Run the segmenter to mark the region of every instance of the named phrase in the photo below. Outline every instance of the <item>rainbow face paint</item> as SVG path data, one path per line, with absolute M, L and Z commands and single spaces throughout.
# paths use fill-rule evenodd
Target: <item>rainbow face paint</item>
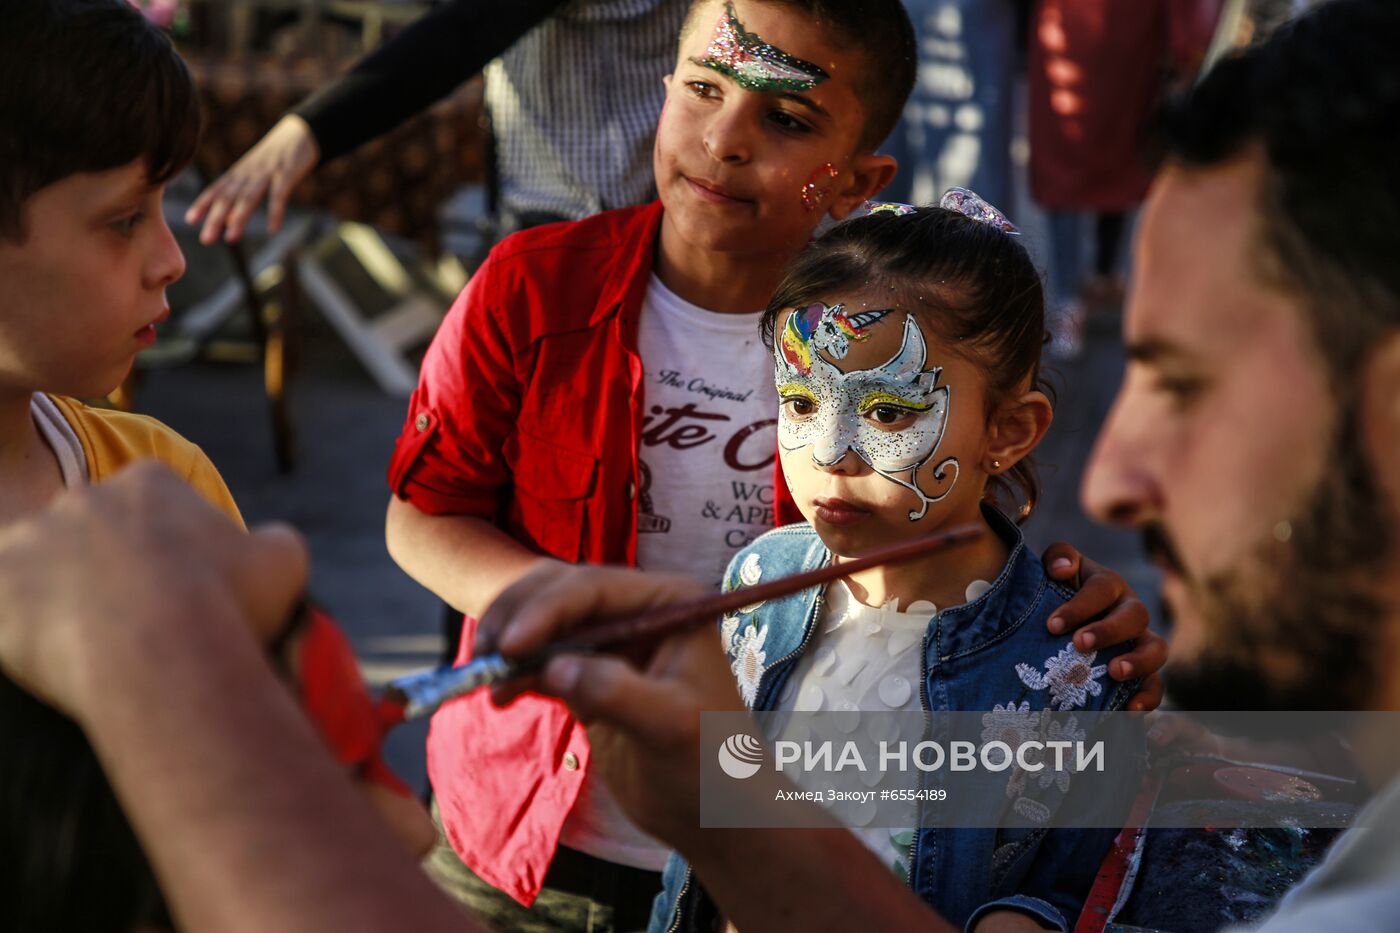
M 765 42 L 756 34 L 746 31 L 737 17 L 732 2 L 725 2 L 725 11 L 717 23 L 704 58 L 691 60 L 696 64 L 715 70 L 731 78 L 743 89 L 757 92 L 806 91 L 828 78 L 829 74 L 815 64 L 795 57 L 777 47 Z
M 840 175 L 838 171 L 831 163 L 826 163 L 813 172 L 800 191 L 800 195 L 803 206 L 809 212 L 819 207 L 830 193 L 835 184 L 829 184 L 823 187 L 820 183 L 824 180 L 831 182 Z
M 869 336 L 869 328 L 889 314 L 893 313 L 892 309 L 871 310 L 847 315 L 842 304 L 828 306 L 822 303 L 815 303 L 803 309 L 795 309 L 789 317 L 775 348 L 789 364 L 804 376 L 810 374 L 816 350 L 825 352 L 835 359 L 844 359 L 848 353 L 850 340 L 865 341 Z
M 781 403 L 778 431 L 779 444 L 786 452 L 810 447 L 813 461 L 820 466 L 834 466 L 850 450 L 880 475 L 917 495 L 921 506 L 908 514 L 912 522 L 924 518 L 929 506 L 949 495 L 959 470 L 957 458 L 947 457 L 932 469 L 933 478 L 941 483 L 952 474 L 941 494 L 930 496 L 918 484 L 918 472 L 934 459 L 946 427 L 950 402 L 950 387 L 937 385 L 942 367 L 927 368 L 927 347 L 922 331 L 912 315 L 905 317 L 901 347 L 887 362 L 873 368 L 843 372 L 825 356 L 839 361 L 847 355 L 850 341 L 868 339 L 868 329 L 894 311 L 883 310 L 847 315 L 842 306 L 813 305 L 790 314 L 775 345 L 775 380 Z M 883 429 L 876 419 L 889 414 L 910 422 L 898 430 Z

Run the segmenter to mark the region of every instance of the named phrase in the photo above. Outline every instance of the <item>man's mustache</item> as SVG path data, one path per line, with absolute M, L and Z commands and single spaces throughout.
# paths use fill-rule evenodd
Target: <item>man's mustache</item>
M 1173 572 L 1184 575 L 1184 568 L 1177 554 L 1176 549 L 1164 527 L 1158 523 L 1149 523 L 1142 529 L 1143 546 L 1150 559 Z

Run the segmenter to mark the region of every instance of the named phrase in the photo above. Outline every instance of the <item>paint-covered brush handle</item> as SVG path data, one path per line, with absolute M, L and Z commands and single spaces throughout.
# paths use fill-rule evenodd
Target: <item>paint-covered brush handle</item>
M 394 724 L 394 720 L 403 721 L 421 718 L 430 715 L 447 701 L 477 688 L 518 676 L 522 671 L 499 654 L 491 654 L 474 659 L 466 664 L 456 667 L 447 666 L 415 672 L 390 681 L 381 694 L 381 717 L 387 726 Z

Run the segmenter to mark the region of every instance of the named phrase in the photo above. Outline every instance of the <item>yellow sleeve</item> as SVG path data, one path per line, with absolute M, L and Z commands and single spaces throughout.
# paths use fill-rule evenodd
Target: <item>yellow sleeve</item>
M 232 495 L 214 464 L 196 445 L 190 444 L 193 454 L 188 471 L 185 475 L 186 481 L 208 501 L 224 512 L 242 528 L 246 527 L 240 512 Z
M 181 476 L 210 503 L 225 513 L 241 528 L 245 526 L 237 505 L 218 471 L 201 449 L 156 419 L 138 414 L 89 407 L 72 399 L 58 396 L 50 396 L 74 430 L 84 448 L 90 482 L 101 482 L 131 462 L 146 459 L 160 460 Z

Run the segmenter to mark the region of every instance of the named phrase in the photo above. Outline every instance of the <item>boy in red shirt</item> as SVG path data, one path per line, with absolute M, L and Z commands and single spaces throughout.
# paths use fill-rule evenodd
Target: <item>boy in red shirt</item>
M 699 0 L 689 12 L 657 132 L 654 165 L 660 202 L 519 233 L 495 248 L 449 313 L 429 352 L 389 470 L 388 549 L 404 570 L 468 616 L 459 661 L 470 656 L 476 618 L 501 591 L 546 561 L 625 564 L 719 580 L 732 554 L 776 522 L 799 519 L 774 465 L 776 445 L 771 357 L 759 338 L 759 318 L 784 268 L 826 216 L 842 219 L 890 182 L 896 161 L 873 151 L 895 123 L 913 83 L 917 54 L 908 17 L 898 0 Z M 583 729 L 558 701 L 531 694 L 500 710 L 481 692 L 451 703 L 436 715 L 428 741 L 428 767 L 451 851 L 440 845 L 431 868 L 444 886 L 501 927 L 516 929 L 599 928 L 599 910 L 610 910 L 603 928 L 643 927 L 667 849 L 631 826 L 588 768 L 589 750 Z M 503 899 L 480 879 L 528 906 L 540 896 L 533 913 Z M 1139 676 L 1154 662 L 1132 654 Z

